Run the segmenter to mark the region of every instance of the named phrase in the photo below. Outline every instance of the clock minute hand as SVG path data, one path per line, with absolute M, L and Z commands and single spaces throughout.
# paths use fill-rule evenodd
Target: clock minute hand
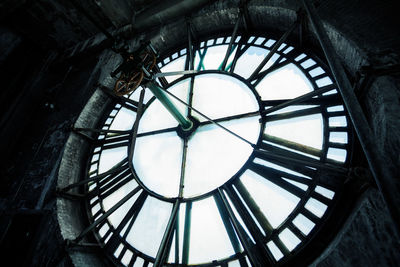
M 166 91 L 159 87 L 157 83 L 153 80 L 150 80 L 146 85 L 154 95 L 164 106 L 170 113 L 178 122 L 181 126 L 184 131 L 189 131 L 193 126 L 193 122 L 181 114 L 181 113 L 172 102 L 165 93 Z
M 254 148 L 255 146 L 256 145 L 247 140 L 241 136 L 235 133 L 209 117 L 195 108 L 191 106 L 184 101 L 179 98 L 170 92 L 159 87 L 157 88 L 163 92 L 166 97 L 165 93 L 169 95 L 181 103 L 185 105 L 190 109 L 194 111 L 206 119 L 224 130 L 248 144 L 252 147 Z

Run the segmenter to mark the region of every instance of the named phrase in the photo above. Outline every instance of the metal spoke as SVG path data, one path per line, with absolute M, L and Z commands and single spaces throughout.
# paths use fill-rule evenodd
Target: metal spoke
M 223 126 L 219 123 L 207 116 L 206 115 L 195 108 L 192 107 L 184 101 L 179 98 L 170 92 L 164 89 L 162 90 L 165 92 L 181 103 L 185 105 L 209 121 L 213 123 L 224 130 L 241 140 L 253 147 L 255 147 L 255 144 L 254 144 L 242 137 L 230 130 Z
M 256 163 L 252 163 L 249 169 L 253 171 L 271 182 L 280 187 L 284 189 L 290 193 L 300 198 L 301 198 L 305 195 L 305 191 L 304 191 L 298 187 L 289 182 L 288 182 L 281 177 L 275 173 L 271 172 L 269 172 L 269 168 L 266 167 L 262 165 Z
M 74 242 L 79 242 L 85 236 L 90 232 L 98 225 L 106 220 L 108 216 L 109 216 L 125 203 L 141 189 L 139 186 L 138 186 L 123 198 L 119 201 L 109 210 L 105 213 L 99 218 L 90 225 L 90 226 L 83 230 L 79 236 L 75 238 Z
M 112 236 L 107 243 L 106 246 L 113 254 L 116 249 L 117 249 L 119 242 L 121 238 L 120 236 L 122 231 L 126 225 L 130 222 L 127 229 L 126 230 L 124 235 L 128 234 L 140 211 L 143 206 L 145 201 L 147 197 L 147 195 L 144 190 L 141 193 L 134 203 L 128 211 L 118 226 L 114 231 Z
M 175 225 L 177 217 L 179 210 L 180 201 L 181 200 L 177 199 L 174 204 L 171 215 L 169 220 L 163 237 L 158 251 L 156 257 L 154 265 L 154 267 L 159 267 L 164 265 L 167 259 L 171 246 L 173 235 Z
M 176 131 L 178 127 L 171 127 L 169 128 L 168 128 L 157 130 L 141 133 L 137 134 L 137 137 L 142 137 L 152 135 L 160 134 Z
M 282 36 L 273 46 L 272 48 L 264 59 L 259 65 L 256 69 L 250 76 L 248 79 L 250 81 L 254 80 L 255 77 L 262 69 L 272 57 L 278 50 L 281 45 L 285 42 L 287 38 L 291 33 L 297 26 L 298 25 L 298 21 L 295 21 L 293 24 Z
M 226 70 L 226 65 L 229 57 L 232 53 L 234 51 L 233 44 L 236 38 L 237 32 L 241 19 L 242 17 L 240 12 L 239 15 L 235 25 L 234 28 L 233 32 L 231 36 L 231 40 L 230 41 L 224 58 L 219 69 L 224 70 Z
M 187 202 L 186 205 L 185 217 L 184 232 L 183 240 L 182 259 L 182 264 L 188 264 L 189 254 L 190 235 L 191 229 L 191 218 L 192 206 L 192 202 Z
M 339 166 L 336 166 L 321 162 L 317 160 L 303 156 L 303 158 L 300 154 L 295 156 L 289 152 L 282 154 L 278 154 L 275 152 L 265 151 L 267 150 L 256 149 L 255 151 L 256 155 L 263 157 L 265 159 L 275 161 L 282 163 L 288 162 L 295 165 L 303 166 L 307 166 L 327 171 L 345 175 L 348 172 L 347 169 Z
M 291 119 L 299 117 L 313 115 L 322 113 L 321 112 L 321 108 L 319 107 L 312 107 L 310 108 L 302 109 L 294 111 L 287 112 L 271 115 L 264 117 L 263 116 L 263 121 L 268 122 L 282 120 Z
M 279 137 L 266 134 L 263 134 L 263 139 L 269 142 L 271 142 L 292 149 L 315 156 L 320 157 L 321 157 L 322 153 L 322 150 L 318 149 L 302 144 L 284 139 Z
M 106 172 L 100 174 L 86 179 L 80 181 L 69 185 L 61 189 L 58 190 L 63 191 L 67 191 L 75 187 L 77 187 L 86 184 L 90 182 L 98 182 L 107 176 L 110 175 L 110 177 L 121 173 L 129 168 L 128 161 L 127 157 L 125 159 L 120 162 Z
M 327 86 L 319 88 L 321 89 L 315 90 L 295 98 L 293 99 L 283 101 L 285 102 L 279 103 L 278 105 L 265 109 L 267 110 L 262 111 L 262 114 L 265 115 L 284 108 L 293 105 L 308 101 L 309 100 L 313 99 L 313 97 L 317 96 L 331 90 L 335 89 L 337 87 L 334 85 L 329 85 Z M 324 99 L 323 96 L 322 99 Z M 314 98 L 317 99 L 319 98 Z
M 229 219 L 229 217 L 228 213 L 224 207 L 223 206 L 222 200 L 218 193 L 217 193 L 213 195 L 220 215 L 229 238 L 233 249 L 234 249 L 235 253 L 240 253 L 240 246 L 239 241 L 236 236 L 234 229 Z
M 140 120 L 143 114 L 144 109 L 143 108 L 143 104 L 145 92 L 145 89 L 143 88 L 140 93 L 138 108 L 138 109 L 135 122 L 134 121 L 133 129 L 132 133 L 131 140 L 130 148 L 128 158 L 129 156 L 129 161 L 132 162 L 133 158 L 134 151 L 135 147 L 137 134 Z

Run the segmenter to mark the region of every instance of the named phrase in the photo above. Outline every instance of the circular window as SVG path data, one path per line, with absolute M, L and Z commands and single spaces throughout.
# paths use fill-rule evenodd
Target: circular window
M 148 266 L 152 264 L 222 266 L 263 266 L 281 263 L 304 248 L 327 218 L 341 189 L 350 151 L 349 146 L 350 133 L 345 111 L 335 85 L 323 64 L 317 57 L 303 52 L 288 44 L 283 44 L 270 56 L 275 40 L 257 36 L 246 38 L 239 36 L 232 40 L 228 36 L 201 41 L 197 47 L 177 49 L 163 58 L 157 65 L 161 72 L 174 72 L 194 69 L 197 73 L 162 77 L 157 80 L 181 113 L 198 121 L 198 127 L 186 137 L 179 136 L 179 124 L 164 108 L 148 89 L 138 89 L 127 97 L 119 98 L 99 129 L 90 131 L 98 133 L 92 147 L 86 177 L 66 189 L 80 186 L 86 197 L 90 224 L 77 239 L 92 231 L 112 261 L 128 266 Z

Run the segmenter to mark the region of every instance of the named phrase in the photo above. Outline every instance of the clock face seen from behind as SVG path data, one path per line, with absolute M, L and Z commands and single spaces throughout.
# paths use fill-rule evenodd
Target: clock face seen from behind
M 198 127 L 186 137 L 179 136 L 179 124 L 152 94 L 149 89 L 144 89 L 143 102 L 140 98 L 142 87 L 124 98 L 117 98 L 115 105 L 105 120 L 91 151 L 85 186 L 90 226 L 88 231 L 92 231 L 112 261 L 128 266 L 149 266 L 161 259 L 168 265 L 247 266 L 262 264 L 279 264 L 288 260 L 303 249 L 329 217 L 343 184 L 350 151 L 350 134 L 345 111 L 336 87 L 323 63 L 314 56 L 307 54 L 288 44 L 282 44 L 268 61 L 264 62 L 276 41 L 262 36 L 237 37 L 231 43 L 231 36 L 202 40 L 198 46 L 177 49 L 159 60 L 157 64 L 161 72 L 197 70 L 194 74 L 170 76 L 157 79 L 157 84 L 187 104 L 182 103 L 169 94 L 169 97 L 181 113 L 198 121 Z

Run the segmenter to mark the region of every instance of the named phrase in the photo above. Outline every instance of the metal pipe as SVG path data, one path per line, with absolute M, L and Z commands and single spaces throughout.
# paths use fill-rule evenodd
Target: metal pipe
M 400 198 L 397 194 L 400 187 L 399 181 L 390 171 L 385 165 L 384 154 L 380 147 L 375 142 L 374 135 L 364 115 L 360 105 L 355 95 L 351 85 L 345 73 L 340 61 L 326 32 L 319 16 L 316 11 L 315 7 L 307 0 L 302 0 L 304 6 L 312 26 L 325 55 L 340 92 L 361 145 L 376 183 L 386 203 L 396 229 L 398 238 L 400 235 Z
M 145 85 L 151 90 L 151 91 L 154 95 L 164 106 L 170 113 L 179 123 L 182 126 L 183 130 L 188 130 L 192 128 L 193 124 L 193 123 L 184 116 L 181 113 L 171 101 L 161 88 L 154 82 L 150 82 Z
M 186 15 L 198 9 L 204 5 L 210 2 L 210 0 L 165 0 L 156 5 L 153 5 L 153 7 L 144 11 L 133 17 L 132 22 L 133 28 L 140 31 L 140 29 L 146 29 L 167 23 L 175 18 L 181 17 Z

